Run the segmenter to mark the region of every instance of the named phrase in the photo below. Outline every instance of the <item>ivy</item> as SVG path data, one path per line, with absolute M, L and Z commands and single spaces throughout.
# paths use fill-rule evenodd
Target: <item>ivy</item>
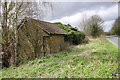
M 59 22 L 57 22 L 53 24 L 57 24 L 57 26 L 64 30 L 65 34 L 66 33 L 65 37 L 65 41 L 69 41 L 76 45 L 82 43 L 85 38 L 85 34 L 83 32 L 77 31 L 79 30 L 75 27 L 76 28 L 73 27 L 69 24 L 65 25 L 67 24 L 63 24 Z

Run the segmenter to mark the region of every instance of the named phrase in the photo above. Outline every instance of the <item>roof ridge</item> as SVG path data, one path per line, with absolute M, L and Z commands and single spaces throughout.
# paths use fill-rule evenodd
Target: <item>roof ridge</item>
M 49 34 L 65 34 L 65 32 L 55 24 L 45 21 L 35 19 L 26 17 L 26 18 L 28 21 L 28 23 L 31 22 L 30 24 L 33 23 L 35 23 L 31 25 L 38 25 L 36 26 L 42 25 L 40 26 L 42 30 L 43 30 Z M 29 20 L 30 20 L 30 21 L 29 22 Z

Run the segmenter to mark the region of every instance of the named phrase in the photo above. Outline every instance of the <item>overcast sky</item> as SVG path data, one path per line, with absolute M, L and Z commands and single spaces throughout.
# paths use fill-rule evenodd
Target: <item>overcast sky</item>
M 47 21 L 54 22 L 60 22 L 64 24 L 70 24 L 74 27 L 78 27 L 80 22 L 81 22 L 82 18 L 85 13 L 88 18 L 93 15 L 97 14 L 102 17 L 102 18 L 105 22 L 104 23 L 104 29 L 105 31 L 109 31 L 111 29 L 112 25 L 117 17 L 118 17 L 118 3 L 112 2 L 54 2 L 53 5 L 53 13 L 52 18 L 49 14 L 51 13 L 46 13 L 50 16 L 45 17 L 46 22 Z

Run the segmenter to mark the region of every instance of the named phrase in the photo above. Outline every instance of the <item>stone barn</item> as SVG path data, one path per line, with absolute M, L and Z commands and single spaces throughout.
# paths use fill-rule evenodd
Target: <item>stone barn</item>
M 13 62 L 13 58 L 11 58 L 10 63 L 10 64 L 14 64 L 14 62 L 16 62 L 15 64 L 21 62 L 23 60 L 34 58 L 41 56 L 46 56 L 51 54 L 56 53 L 63 50 L 68 45 L 64 40 L 64 38 L 65 34 L 63 30 L 61 29 L 56 25 L 49 22 L 38 20 L 30 18 L 25 18 L 22 22 L 18 27 L 17 29 L 18 31 L 18 40 L 17 51 L 17 55 L 15 56 L 17 61 L 14 61 Z

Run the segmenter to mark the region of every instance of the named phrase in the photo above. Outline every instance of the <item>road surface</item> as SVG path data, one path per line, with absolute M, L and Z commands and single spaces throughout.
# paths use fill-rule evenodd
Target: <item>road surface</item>
M 107 39 L 117 46 L 120 47 L 120 37 L 110 36 L 106 36 Z

